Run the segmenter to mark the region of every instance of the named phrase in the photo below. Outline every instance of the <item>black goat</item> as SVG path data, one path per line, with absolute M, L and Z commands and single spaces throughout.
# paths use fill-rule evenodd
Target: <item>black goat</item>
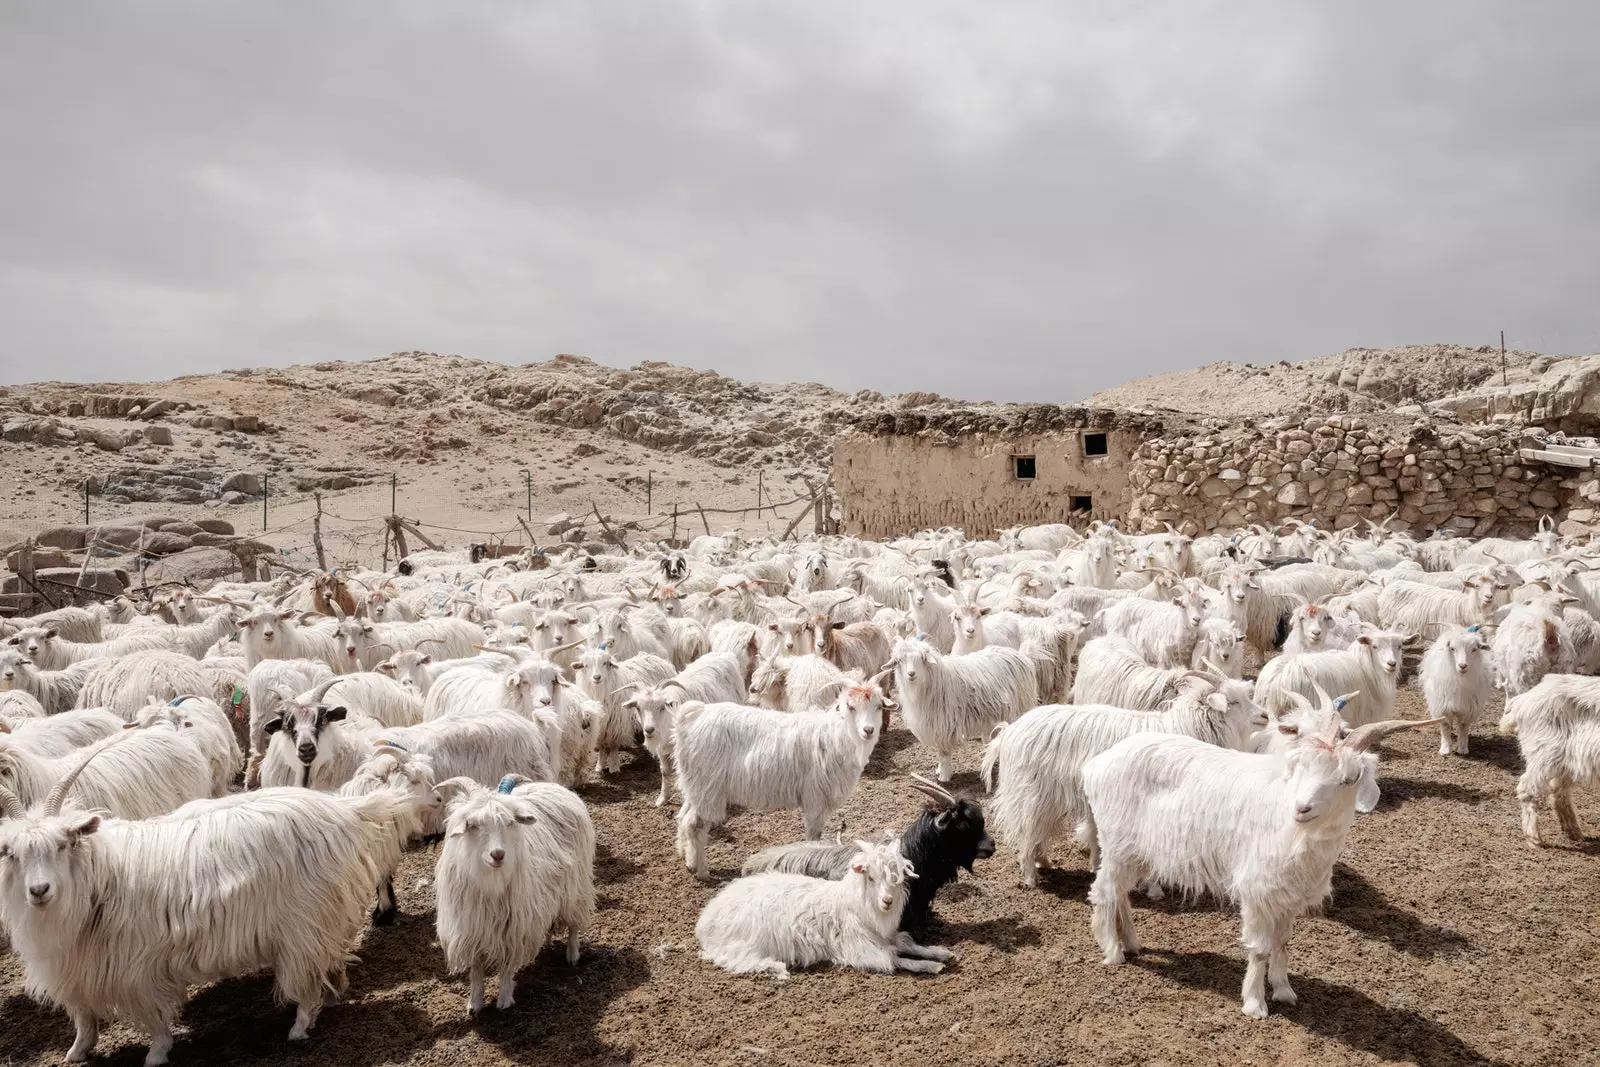
M 898 928 L 920 942 L 932 918 L 932 903 L 939 889 L 956 880 L 961 867 L 972 873 L 974 861 L 993 856 L 995 844 L 986 831 L 983 811 L 978 803 L 957 797 L 918 774 L 913 787 L 931 799 L 920 815 L 900 836 L 902 854 L 910 861 L 917 876 L 910 882 L 907 902 Z M 748 858 L 741 873 L 748 875 L 766 871 L 780 871 L 836 880 L 844 877 L 857 850 L 854 845 L 822 842 L 804 842 L 768 847 Z

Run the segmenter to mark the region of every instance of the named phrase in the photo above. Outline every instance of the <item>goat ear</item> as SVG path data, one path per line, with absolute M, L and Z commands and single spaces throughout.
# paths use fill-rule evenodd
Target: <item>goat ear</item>
M 433 663 L 433 658 L 431 654 L 424 654 L 418 662 L 423 665 L 428 665 Z
M 68 828 L 67 833 L 72 840 L 93 834 L 98 830 L 102 819 L 99 815 L 91 815 L 84 818 L 79 822 Z
M 1370 637 L 1366 635 L 1363 635 L 1357 638 L 1357 642 L 1366 646 L 1371 646 L 1372 643 Z
M 1280 734 L 1287 736 L 1297 736 L 1299 733 L 1298 725 L 1290 722 L 1280 721 L 1277 725 L 1277 729 Z
M 54 628 L 46 629 L 45 636 L 46 638 L 53 639 L 58 636 L 58 631 Z
M 347 708 L 342 706 L 337 706 L 325 711 L 323 718 L 324 722 L 336 722 L 345 721 L 347 714 Z
M 934 822 L 936 827 L 942 830 L 947 827 L 954 813 L 949 809 L 944 809 L 935 818 Z
M 837 630 L 843 629 L 847 623 L 835 621 L 830 625 L 830 629 Z
M 263 724 L 263 730 L 265 734 L 270 735 L 276 733 L 282 729 L 284 725 L 282 717 L 280 716 L 271 719 Z
M 851 870 L 858 874 L 864 874 L 866 869 L 864 864 L 852 864 Z
M 520 687 L 522 683 L 522 678 L 516 674 L 511 674 L 506 676 L 504 682 L 504 686 L 508 689 L 516 689 Z

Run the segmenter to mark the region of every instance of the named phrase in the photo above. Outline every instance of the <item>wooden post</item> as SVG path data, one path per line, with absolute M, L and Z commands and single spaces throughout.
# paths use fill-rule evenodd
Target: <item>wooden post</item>
M 703 506 L 697 502 L 696 506 L 702 520 L 703 526 L 706 536 L 710 536 L 709 524 Z
M 1507 386 L 1507 365 L 1505 344 L 1504 331 L 1500 330 L 1500 348 L 1502 368 L 1502 385 Z
M 671 535 L 669 540 L 675 544 L 678 540 L 678 505 L 674 503 L 672 513 L 672 524 Z
M 269 473 L 263 472 L 262 477 L 262 491 L 263 495 L 262 506 L 262 529 L 264 533 L 267 530 L 268 522 Z
M 821 490 L 815 490 L 812 499 L 798 511 L 780 536 L 779 540 L 785 540 L 791 536 L 799 524 L 808 513 L 812 512 L 814 504 L 819 497 Z
M 84 479 L 84 525 L 88 527 L 90 520 L 90 488 L 88 478 Z
M 528 519 L 531 523 L 532 515 L 532 498 L 531 475 L 531 470 L 526 470 L 525 474 L 526 494 Z
M 647 470 L 647 515 L 653 515 L 653 470 Z
M 523 521 L 519 516 L 519 523 L 529 538 L 530 547 L 534 548 L 538 548 L 537 541 L 527 522 Z
M 757 520 L 760 521 L 762 513 L 762 501 L 763 481 L 764 469 L 758 469 L 758 477 L 756 511 Z
M 614 530 L 598 510 L 597 506 L 591 500 L 591 506 L 594 514 L 599 523 L 615 544 L 626 550 L 626 541 L 620 533 Z
M 327 574 L 327 568 L 321 530 L 321 525 L 323 512 L 321 491 L 314 493 L 316 511 L 313 517 L 313 531 L 312 540 L 319 570 Z
M 35 614 L 34 608 L 35 592 L 35 569 L 33 559 L 34 541 L 30 538 L 21 545 L 18 555 L 17 573 L 19 577 L 18 590 L 20 597 L 20 615 Z
M 387 519 L 388 526 L 395 541 L 397 560 L 403 560 L 409 553 L 404 536 L 404 532 L 401 527 L 399 517 L 392 514 Z
M 398 512 L 397 505 L 397 475 L 391 472 L 391 516 L 397 516 Z

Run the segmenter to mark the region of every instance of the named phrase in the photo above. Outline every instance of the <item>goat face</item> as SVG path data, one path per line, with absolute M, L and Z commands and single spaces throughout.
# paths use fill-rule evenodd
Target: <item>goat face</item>
M 958 866 L 972 872 L 975 860 L 993 857 L 995 843 L 986 831 L 984 814 L 979 804 L 960 798 L 953 807 L 930 803 L 906 835 L 912 840 L 904 847 L 908 855 L 917 858 L 914 862 L 925 862 L 932 870 L 936 865 L 921 858 L 936 855 L 944 860 L 949 871 Z
M 31 666 L 33 662 L 19 652 L 9 651 L 0 658 L 0 690 L 9 690 L 15 687 L 21 672 L 21 668 Z
M 519 847 L 520 827 L 533 824 L 536 820 L 533 805 L 524 799 L 507 794 L 494 794 L 487 797 L 474 797 L 468 804 L 452 809 L 447 819 L 446 837 L 459 839 L 470 855 L 475 855 L 484 868 L 495 871 L 514 869 L 522 851 Z
M 983 617 L 989 613 L 987 609 L 968 604 L 958 606 L 951 611 L 951 619 L 958 633 L 968 639 L 976 637 L 981 630 Z
M 37 657 L 48 642 L 57 637 L 57 630 L 37 627 L 31 627 L 20 631 L 6 641 L 7 645 L 18 650 L 24 655 L 31 658 Z
M 896 706 L 875 684 L 847 687 L 839 696 L 836 709 L 846 720 L 861 743 L 869 749 L 875 745 L 889 714 Z
M 1330 811 L 1342 806 L 1338 803 L 1345 794 L 1353 795 L 1366 771 L 1376 766 L 1376 757 L 1354 751 L 1337 738 L 1308 736 L 1302 731 L 1288 753 L 1294 821 L 1301 824 L 1313 823 Z
M 71 890 L 75 882 L 72 873 L 84 839 L 96 832 L 100 824 L 100 816 L 70 811 L 59 815 L 9 820 L 0 831 L 0 895 L 15 900 L 23 900 L 31 907 L 43 909 Z
M 673 714 L 679 702 L 676 693 L 664 693 L 659 690 L 644 690 L 621 705 L 633 713 L 647 742 L 655 742 L 670 736 Z
M 1400 667 L 1402 645 L 1410 641 L 1412 635 L 1390 631 L 1376 631 L 1358 636 L 1357 642 L 1368 649 L 1379 667 L 1388 675 L 1395 675 Z
M 1478 632 L 1467 631 L 1449 636 L 1446 642 L 1450 658 L 1458 673 L 1465 674 L 1482 655 L 1483 651 L 1482 639 Z
M 519 667 L 505 677 L 505 685 L 516 706 L 515 699 L 520 695 L 532 708 L 549 708 L 554 705 L 558 688 L 568 684 L 561 674 L 561 668 L 547 661 L 537 660 Z
M 780 619 L 768 624 L 768 631 L 777 634 L 781 649 L 785 655 L 802 655 L 814 651 L 814 636 L 810 620 L 804 617 Z
M 297 757 L 303 765 L 310 767 L 318 756 L 318 741 L 323 731 L 329 724 L 344 721 L 348 710 L 343 706 L 331 707 L 324 704 L 313 706 L 293 704 L 264 725 L 264 730 L 269 736 L 283 730 L 295 745 Z
M 852 861 L 851 872 L 861 879 L 861 889 L 865 898 L 881 913 L 891 914 L 903 905 L 907 891 L 907 882 L 917 876 L 910 862 L 901 855 L 899 842 L 877 845 L 859 840 L 855 843 L 860 850 Z

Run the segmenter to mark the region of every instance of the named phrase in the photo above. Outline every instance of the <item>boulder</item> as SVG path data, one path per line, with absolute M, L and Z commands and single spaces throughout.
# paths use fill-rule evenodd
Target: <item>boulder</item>
M 59 549 L 35 548 L 32 557 L 34 569 L 45 568 L 68 567 L 74 566 L 77 562 L 70 553 Z M 19 571 L 21 551 L 13 550 L 6 555 L 6 567 L 13 572 Z
M 35 539 L 36 543 L 42 547 L 62 549 L 72 551 L 80 551 L 84 548 L 87 530 L 84 526 L 62 526 L 44 530 Z
M 208 517 L 193 520 L 194 524 L 207 533 L 232 536 L 236 531 L 232 523 L 222 519 Z
M 257 496 L 262 492 L 259 477 L 254 473 L 234 471 L 228 474 L 218 487 L 219 494 L 234 492 L 250 496 Z
M 144 437 L 147 442 L 153 445 L 168 446 L 173 444 L 171 429 L 163 425 L 152 425 L 144 428 Z
M 126 586 L 115 570 L 93 568 L 85 570 L 75 566 L 37 569 L 35 573 L 43 589 L 59 603 L 63 599 L 78 605 L 97 603 L 121 594 Z M 21 593 L 21 576 L 11 575 L 6 578 L 0 593 Z
M 203 582 L 239 573 L 239 559 L 231 552 L 220 548 L 197 546 L 166 557 L 150 565 L 144 572 L 144 583 L 149 586 L 171 582 Z
M 191 538 L 164 530 L 158 530 L 147 535 L 143 545 L 143 551 L 146 555 L 157 556 L 171 555 L 193 547 Z
M 247 503 L 251 499 L 243 493 L 238 491 L 229 490 L 221 493 L 220 502 L 226 505 L 235 505 Z

